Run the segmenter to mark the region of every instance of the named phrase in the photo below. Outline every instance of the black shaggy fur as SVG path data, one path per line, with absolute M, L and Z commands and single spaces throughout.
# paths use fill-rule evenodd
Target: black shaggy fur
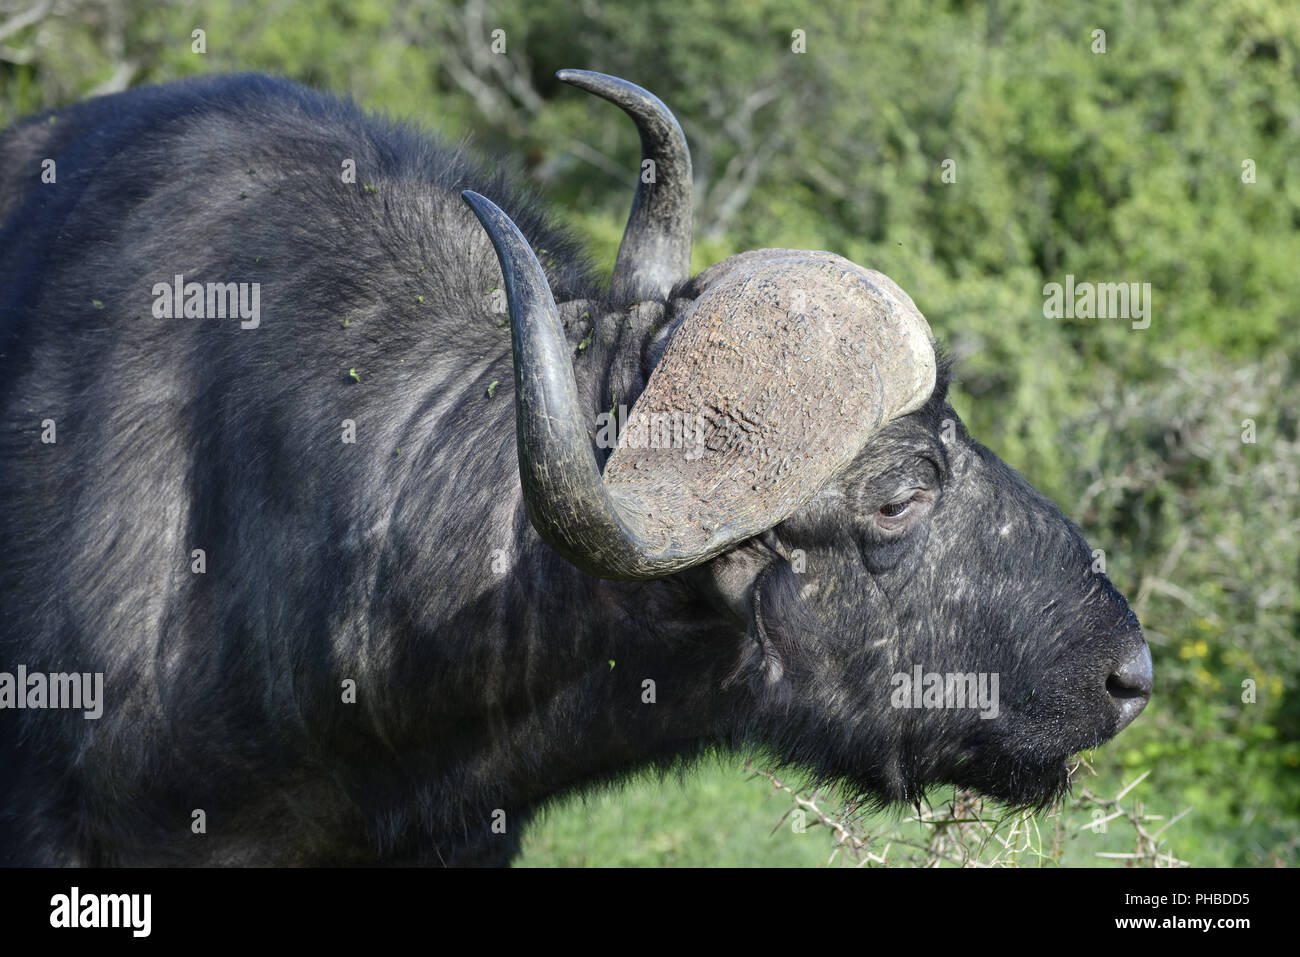
M 489 241 L 458 194 L 472 188 L 503 207 L 539 253 L 570 328 L 577 381 L 590 415 L 636 398 L 648 371 L 655 329 L 634 329 L 593 280 L 578 251 L 520 190 L 425 135 L 281 80 L 237 75 L 132 91 L 30 119 L 0 135 L 0 670 L 104 672 L 104 717 L 57 711 L 0 711 L 0 864 L 483 864 L 509 861 L 529 814 L 552 797 L 650 765 L 671 766 L 711 748 L 763 745 L 822 779 L 844 780 L 875 801 L 915 800 L 928 784 L 960 782 L 1021 805 L 1049 802 L 1063 791 L 1067 756 L 1109 738 L 1118 722 L 1104 682 L 1138 629 L 1122 597 L 1097 573 L 1080 531 L 1008 466 L 967 436 L 946 400 L 947 366 L 928 405 L 880 431 L 851 467 L 785 523 L 697 570 L 653 582 L 590 579 L 543 545 L 525 516 L 517 473 L 509 332 L 497 307 L 501 274 Z M 925 670 L 1001 673 L 1001 714 L 891 708 L 891 673 Z M 181 273 L 187 281 L 260 282 L 261 327 L 242 330 L 237 319 L 153 318 L 151 287 Z M 915 489 L 918 501 L 896 522 L 878 509 Z M 39 182 L 45 157 L 57 160 L 57 184 Z M 206 574 L 191 573 L 192 549 L 206 552 Z M 192 811 L 202 808 L 208 833 L 191 833 Z M 344 160 L 356 160 L 357 183 L 340 181 Z M 344 419 L 356 422 L 356 444 L 341 442 Z M 40 441 L 46 419 L 57 423 L 57 443 Z M 643 703 L 643 680 L 656 682 L 657 703 Z M 356 681 L 356 704 L 343 702 L 344 681 Z

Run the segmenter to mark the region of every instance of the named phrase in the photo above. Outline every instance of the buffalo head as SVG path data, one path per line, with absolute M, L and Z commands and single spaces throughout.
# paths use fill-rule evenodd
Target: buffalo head
M 637 121 L 644 168 L 610 288 L 616 307 L 634 304 L 646 324 L 641 389 L 614 442 L 603 443 L 574 375 L 574 336 L 527 241 L 501 209 L 475 193 L 464 194 L 495 247 L 503 273 L 512 325 L 518 458 L 527 512 L 540 536 L 571 563 L 594 577 L 643 580 L 679 576 L 727 610 L 735 625 L 735 667 L 726 684 L 749 687 L 759 704 L 737 735 L 774 746 L 783 758 L 882 800 L 915 800 L 927 785 L 954 782 L 1022 806 L 1050 802 L 1068 785 L 1068 756 L 1109 739 L 1138 716 L 1152 691 L 1151 658 L 1135 615 L 1099 569 L 1080 529 L 1004 462 L 969 436 L 947 400 L 948 376 L 923 315 L 890 278 L 827 252 L 767 248 L 734 256 L 690 278 L 691 164 L 684 136 L 669 110 L 651 94 L 620 79 L 568 70 L 559 77 L 617 104 Z

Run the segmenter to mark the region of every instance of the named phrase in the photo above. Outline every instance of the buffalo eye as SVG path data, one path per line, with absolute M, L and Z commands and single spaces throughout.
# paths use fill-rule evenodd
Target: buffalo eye
M 908 499 L 896 502 L 889 503 L 881 507 L 879 511 L 882 516 L 893 518 L 901 515 L 908 509 L 911 504 L 912 499 L 909 497 Z
M 934 500 L 934 493 L 929 488 L 915 487 L 896 496 L 877 508 L 874 518 L 877 528 L 886 533 L 898 534 L 911 525 L 928 511 Z

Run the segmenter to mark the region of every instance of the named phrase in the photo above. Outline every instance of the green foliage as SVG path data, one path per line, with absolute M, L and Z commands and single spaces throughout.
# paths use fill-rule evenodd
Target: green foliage
M 972 431 L 1080 521 L 1139 614 L 1153 645 L 1158 688 L 1148 712 L 1093 762 L 1107 794 L 1149 768 L 1144 800 L 1166 817 L 1193 808 L 1176 826 L 1178 855 L 1196 864 L 1294 863 L 1300 840 L 1300 454 L 1296 438 L 1300 322 L 1300 6 L 1265 0 L 1164 0 L 1068 5 L 867 0 L 863 3 L 683 0 L 621 5 L 603 0 L 472 0 L 465 4 L 322 0 L 277 4 L 69 0 L 0 42 L 0 124 L 95 93 L 206 72 L 260 69 L 354 95 L 359 101 L 509 154 L 609 270 L 638 174 L 636 132 L 615 109 L 552 79 L 554 69 L 576 66 L 620 74 L 653 90 L 678 113 L 696 161 L 696 269 L 748 247 L 825 248 L 887 273 L 912 295 L 960 366 L 954 403 Z M 553 810 L 528 842 L 531 863 L 819 863 L 827 850 L 766 833 L 784 812 L 733 767 L 710 765 L 689 786 L 642 784 Z M 1139 331 L 1122 319 L 1045 319 L 1043 286 L 1070 274 L 1080 281 L 1151 283 L 1152 325 Z M 206 30 L 206 54 L 191 52 L 193 29 Z M 1256 442 L 1243 442 L 1243 419 L 1256 421 Z M 504 30 L 504 53 L 489 48 L 494 29 Z M 803 31 L 807 52 L 793 52 L 794 30 Z M 1243 702 L 1243 681 L 1254 682 L 1255 702 Z

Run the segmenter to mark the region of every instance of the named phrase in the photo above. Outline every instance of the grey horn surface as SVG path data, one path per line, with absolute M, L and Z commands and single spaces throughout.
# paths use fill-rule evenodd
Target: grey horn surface
M 669 108 L 651 93 L 625 80 L 599 73 L 580 70 L 560 70 L 556 78 L 594 94 L 620 107 L 634 120 L 640 136 L 643 162 L 638 173 L 638 184 L 611 280 L 611 295 L 616 301 L 626 303 L 645 299 L 666 300 L 673 285 L 689 277 L 692 234 L 692 164 L 685 136 Z M 645 160 L 653 160 L 653 178 L 647 182 Z
M 561 320 L 543 270 L 528 243 L 508 216 L 490 200 L 470 190 L 461 193 L 489 236 L 501 265 L 511 320 L 515 389 L 517 449 L 523 494 L 530 520 L 544 540 L 575 565 L 594 575 L 609 578 L 653 578 L 693 563 L 685 559 L 653 555 L 602 482 L 578 402 L 576 385 Z

